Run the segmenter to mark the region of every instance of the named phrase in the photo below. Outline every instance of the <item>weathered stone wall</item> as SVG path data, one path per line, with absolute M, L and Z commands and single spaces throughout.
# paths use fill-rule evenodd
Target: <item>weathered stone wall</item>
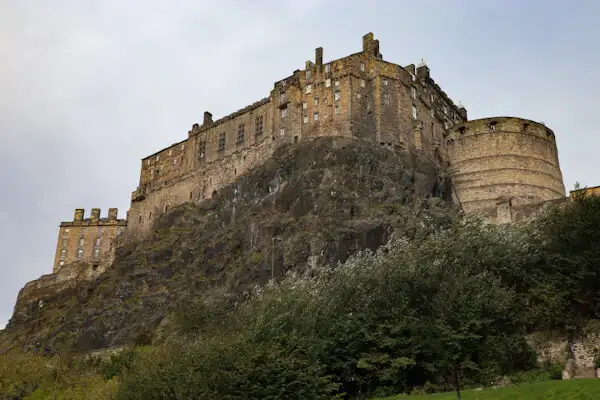
M 151 227 L 154 220 L 169 208 L 187 201 L 196 201 L 208 198 L 216 191 L 232 182 L 235 178 L 267 160 L 277 146 L 323 136 L 351 136 L 376 142 L 389 147 L 405 149 L 423 149 L 433 158 L 442 161 L 444 153 L 440 149 L 447 127 L 466 120 L 466 110 L 458 108 L 429 76 L 429 70 L 426 65 L 404 67 L 384 61 L 379 51 L 379 43 L 370 32 L 363 37 L 363 48 L 361 52 L 323 64 L 323 48 L 316 48 L 314 61 L 307 61 L 303 70 L 297 70 L 290 76 L 276 83 L 268 97 L 217 121 L 213 121 L 211 113 L 205 112 L 202 125 L 195 124 L 188 134 L 188 139 L 170 146 L 142 160 L 139 186 L 132 196 L 132 205 L 129 213 L 128 232 L 131 237 L 145 234 Z
M 107 218 L 100 218 L 101 210 L 92 208 L 90 218 L 84 219 L 84 209 L 76 209 L 73 221 L 62 222 L 59 229 L 53 272 L 57 271 L 70 263 L 77 262 L 86 262 L 97 268 L 104 268 L 111 263 L 114 252 L 114 239 L 125 230 L 127 224 L 126 220 L 117 218 L 118 210 L 111 207 Z
M 498 117 L 471 121 L 455 126 L 447 139 L 448 156 L 451 166 L 450 173 L 459 201 L 466 213 L 476 213 L 495 208 L 500 199 L 509 198 L 514 206 L 536 203 L 565 197 L 565 190 L 560 169 L 556 144 L 553 131 L 541 124 L 518 118 Z

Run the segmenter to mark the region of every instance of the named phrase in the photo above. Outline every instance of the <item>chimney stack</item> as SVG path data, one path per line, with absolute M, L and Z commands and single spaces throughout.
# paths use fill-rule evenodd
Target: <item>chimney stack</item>
M 317 66 L 321 66 L 323 63 L 323 48 L 321 47 L 319 47 L 315 49 L 315 63 Z
M 83 220 L 85 210 L 83 209 L 75 209 L 74 216 L 74 222 L 82 222 Z
M 90 223 L 96 223 L 99 221 L 100 217 L 101 210 L 98 208 L 92 208 L 91 213 Z
M 118 212 L 118 208 L 109 208 L 108 213 L 108 220 L 109 222 L 113 222 L 117 220 Z
M 209 125 L 213 123 L 212 115 L 210 112 L 206 111 L 204 112 L 203 125 L 204 126 L 205 126 Z

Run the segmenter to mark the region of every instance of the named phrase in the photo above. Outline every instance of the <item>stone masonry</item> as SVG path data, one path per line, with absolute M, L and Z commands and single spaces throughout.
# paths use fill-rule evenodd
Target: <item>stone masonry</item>
M 76 210 L 75 221 L 61 224 L 54 271 L 66 263 L 84 260 L 96 261 L 97 251 L 92 248 L 99 234 L 113 238 L 124 232 L 118 242 L 145 237 L 159 216 L 182 203 L 207 199 L 251 169 L 267 161 L 277 147 L 323 136 L 344 136 L 372 142 L 394 151 L 422 152 L 447 171 L 454 184 L 454 199 L 469 214 L 481 214 L 493 223 L 507 222 L 533 215 L 545 202 L 565 199 L 565 193 L 553 132 L 541 124 L 520 118 L 502 117 L 468 121 L 466 108 L 454 103 L 431 77 L 429 67 L 424 62 L 402 66 L 383 60 L 378 40 L 369 32 L 362 39 L 362 51 L 324 64 L 323 47 L 316 48 L 314 59 L 305 62 L 304 68 L 275 83 L 268 96 L 225 117 L 215 120 L 210 112 L 204 112 L 202 123 L 194 123 L 186 138 L 142 159 L 139 184 L 131 196 L 131 205 L 126 222 L 109 216 L 108 220 L 99 220 L 99 210 L 93 211 L 90 220 L 82 220 L 83 210 Z M 109 261 L 116 242 L 112 239 L 101 242 L 102 266 Z

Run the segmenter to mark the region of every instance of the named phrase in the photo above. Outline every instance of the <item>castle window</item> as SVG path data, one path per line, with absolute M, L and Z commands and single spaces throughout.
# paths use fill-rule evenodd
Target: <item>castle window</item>
M 84 238 L 80 238 L 79 242 L 79 246 L 83 246 L 84 244 Z
M 317 106 L 319 105 L 319 99 L 318 97 L 314 97 L 314 105 Z
M 150 210 L 149 215 L 149 219 L 152 219 L 152 213 Z
M 83 256 L 83 249 L 79 248 L 78 250 L 77 248 L 77 259 L 81 259 Z
M 97 247 L 101 245 L 101 238 L 97 238 L 95 243 L 95 247 L 96 245 Z
M 181 150 L 182 152 L 185 148 L 185 144 L 182 144 L 181 146 Z
M 199 144 L 199 146 L 200 158 L 203 159 L 205 155 L 206 147 L 206 143 L 205 141 L 201 141 Z
M 264 132 L 263 116 L 257 116 L 255 122 L 255 134 L 256 138 L 261 138 Z
M 325 85 L 326 87 L 330 87 L 331 85 L 331 79 L 329 78 L 325 80 Z
M 306 79 L 310 79 L 311 77 L 311 71 L 312 70 L 308 69 L 306 71 Z
M 142 215 L 139 215 L 139 216 L 138 220 L 140 224 L 142 221 Z
M 294 136 L 293 140 L 295 144 L 296 143 L 298 142 L 298 136 Z
M 282 109 L 281 110 L 281 118 L 285 118 L 287 114 L 287 107 Z
M 189 200 L 192 200 L 193 196 L 193 192 L 190 192 L 189 195 Z
M 64 260 L 66 257 L 66 249 L 62 249 L 60 255 L 60 260 Z
M 388 80 L 386 79 L 383 80 L 383 85 L 386 86 L 388 85 Z
M 164 212 L 167 213 L 169 210 L 169 206 L 167 203 L 164 208 Z
M 359 79 L 361 80 L 359 82 L 360 86 L 364 88 L 366 84 L 365 80 L 363 79 Z
M 337 114 L 341 111 L 340 110 L 339 105 L 336 104 L 334 109 L 334 113 Z
M 496 130 L 496 122 L 494 121 L 489 124 L 489 128 L 492 130 Z
M 417 97 L 417 93 L 416 88 L 412 87 L 411 90 L 411 94 L 413 99 L 416 99 Z
M 309 120 L 307 115 L 304 115 L 303 118 L 303 123 L 306 123 L 304 124 L 308 123 L 308 119 Z
M 239 124 L 238 127 L 237 143 L 238 145 L 244 143 L 245 135 L 245 125 L 243 124 Z
M 339 80 L 337 80 L 334 82 L 334 86 L 339 86 Z
M 417 108 L 414 104 L 412 107 L 412 115 L 413 119 L 417 119 Z
M 459 129 L 459 133 L 462 134 L 466 133 L 465 132 L 465 127 L 460 127 Z
M 97 249 L 94 249 L 93 253 L 93 257 L 94 259 L 98 259 L 99 257 L 100 250 L 96 248 Z
M 305 92 L 306 94 L 310 94 L 312 91 L 312 85 L 310 84 L 308 85 L 306 85 L 305 90 Z
M 280 128 L 280 136 L 284 136 L 285 134 L 285 128 Z
M 339 91 L 336 91 L 334 94 L 334 100 L 336 100 L 336 101 L 340 100 L 341 95 Z
M 363 73 L 365 70 L 365 64 L 361 62 L 360 65 L 360 69 Z
M 59 266 L 63 266 L 64 265 L 64 261 L 60 261 L 59 264 Z
M 385 105 L 389 105 L 390 103 L 390 97 L 389 93 L 385 93 L 384 96 L 384 103 Z
M 225 149 L 226 138 L 226 134 L 223 132 L 224 133 L 220 133 L 219 140 L 218 150 L 219 152 L 223 152 Z
M 62 247 L 67 247 L 68 241 L 68 240 L 69 239 L 65 238 L 63 239 L 62 240 Z
M 331 64 L 326 64 L 325 67 L 325 71 L 326 73 L 330 73 L 331 71 Z
M 305 109 L 307 109 L 307 102 L 303 102 L 302 108 Z
M 328 97 L 325 97 L 324 100 L 324 104 L 327 105 L 328 103 Z
M 156 157 L 156 161 L 159 161 L 159 157 L 161 156 L 157 155 Z
M 319 116 L 318 112 L 314 112 L 313 116 L 313 120 L 316 121 L 318 121 L 319 120 Z
M 149 159 L 148 158 L 146 164 L 149 165 L 150 165 L 151 160 Z
M 173 164 L 174 166 L 177 165 L 177 161 L 178 161 L 176 157 L 174 160 L 173 158 Z
M 361 93 L 357 93 L 357 98 L 360 99 L 361 97 Z

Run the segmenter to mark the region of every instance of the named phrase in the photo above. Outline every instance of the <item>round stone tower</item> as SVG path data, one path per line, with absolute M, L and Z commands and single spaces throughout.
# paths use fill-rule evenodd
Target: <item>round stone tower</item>
M 497 208 L 499 203 L 506 203 L 512 206 L 536 203 L 565 197 L 565 189 L 560 168 L 557 148 L 553 131 L 540 123 L 515 117 L 496 117 L 469 121 L 452 127 L 447 137 L 448 159 L 450 163 L 449 173 L 455 190 L 455 195 L 466 214 L 484 214 Z

